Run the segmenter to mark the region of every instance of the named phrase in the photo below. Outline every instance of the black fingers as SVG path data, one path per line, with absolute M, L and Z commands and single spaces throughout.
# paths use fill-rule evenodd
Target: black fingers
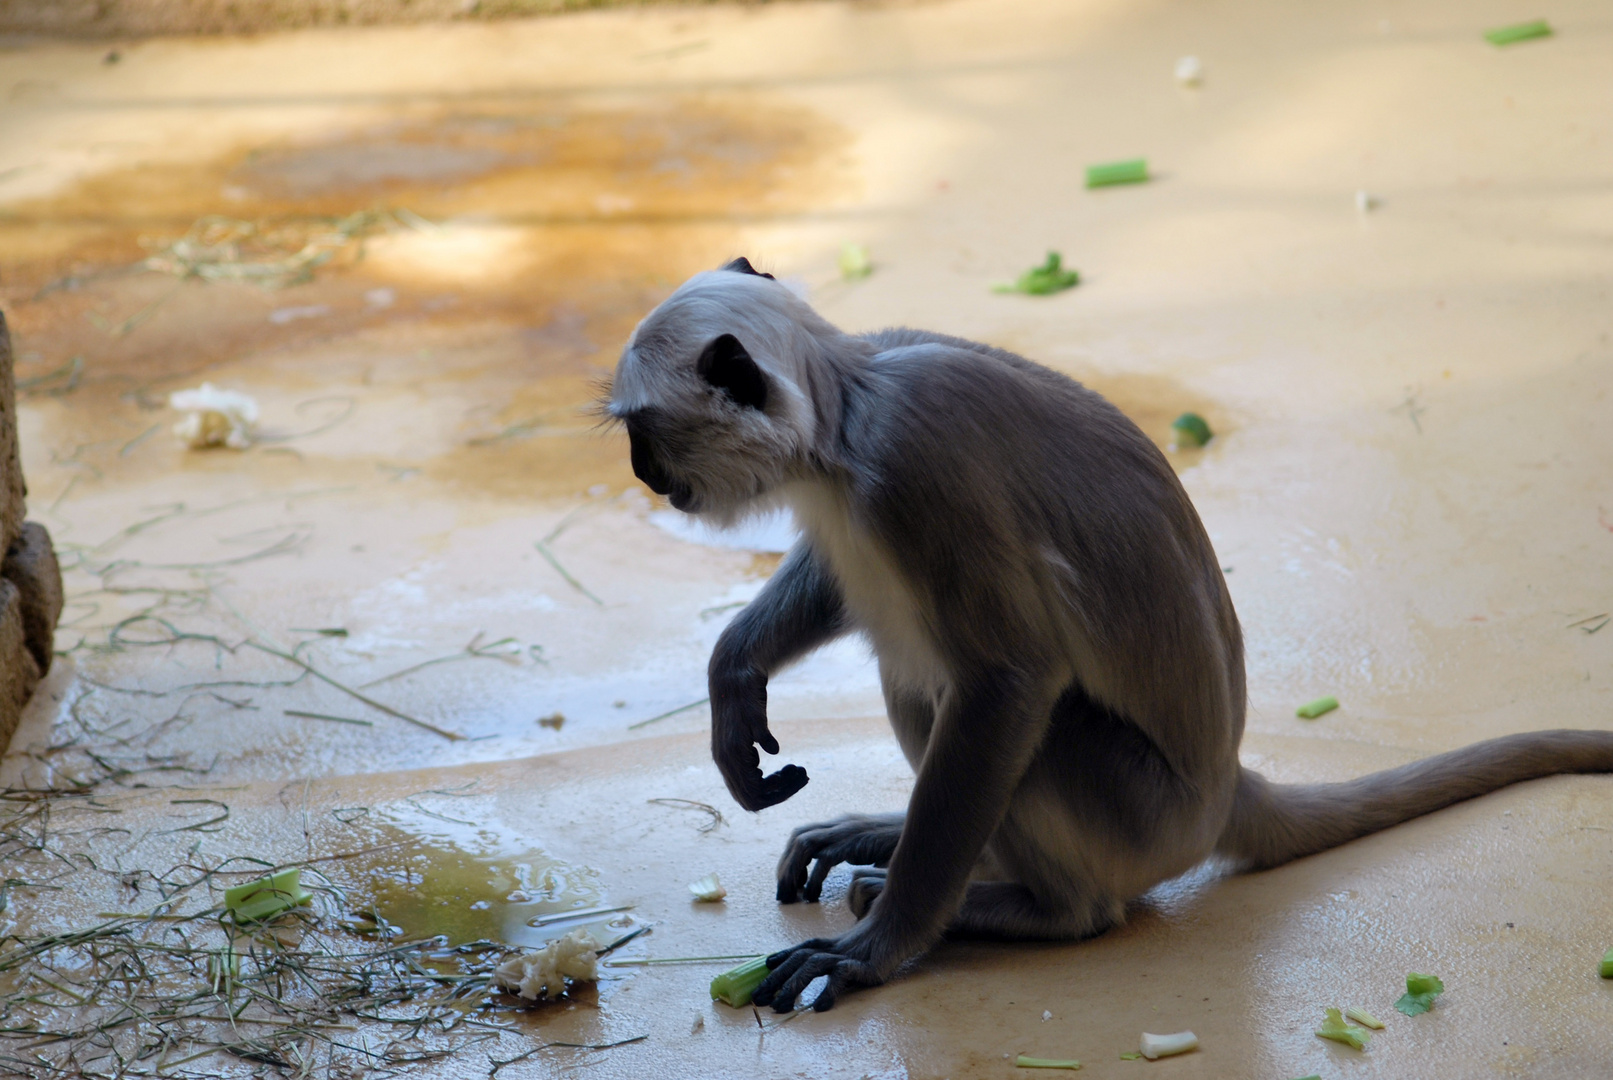
M 822 1012 L 832 1008 L 841 992 L 852 987 L 877 985 L 882 981 L 872 967 L 861 961 L 830 951 L 839 943 L 826 939 L 813 939 L 769 956 L 767 962 L 772 971 L 752 995 L 755 1002 L 781 1013 L 793 1011 L 797 999 L 812 981 L 821 976 L 829 976 L 828 984 L 813 1004 L 814 1011 Z
M 763 780 L 760 804 L 753 808 L 760 809 L 786 801 L 807 785 L 809 778 L 804 768 L 790 763 Z

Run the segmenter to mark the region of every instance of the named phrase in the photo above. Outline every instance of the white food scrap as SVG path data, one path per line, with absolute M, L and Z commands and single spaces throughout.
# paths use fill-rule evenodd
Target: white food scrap
M 199 387 L 171 393 L 169 405 L 187 415 L 173 428 L 174 434 L 192 450 L 220 446 L 241 450 L 249 446 L 259 413 L 256 401 L 249 396 L 238 392 L 218 389 L 208 382 Z
M 528 1000 L 557 997 L 565 991 L 568 980 L 573 983 L 598 981 L 597 953 L 598 945 L 586 930 L 577 930 L 549 943 L 543 950 L 511 957 L 500 965 L 494 973 L 495 984 Z
M 1196 1036 L 1191 1030 L 1167 1035 L 1143 1033 L 1141 1037 L 1140 1053 L 1149 1060 L 1185 1053 L 1197 1048 L 1199 1044 Z
M 697 901 L 704 902 L 715 902 L 723 900 L 726 895 L 726 889 L 722 884 L 717 874 L 713 872 L 688 885 L 690 892 L 694 894 Z
M 1183 56 L 1177 62 L 1175 68 L 1175 79 L 1184 86 L 1196 86 L 1202 84 L 1204 73 L 1203 64 L 1197 56 Z

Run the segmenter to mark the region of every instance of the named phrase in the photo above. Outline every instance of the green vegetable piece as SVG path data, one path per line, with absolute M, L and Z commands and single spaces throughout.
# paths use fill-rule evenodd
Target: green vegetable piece
M 1074 287 L 1080 280 L 1079 271 L 1063 269 L 1060 253 L 1050 250 L 1044 263 L 1024 272 L 1013 284 L 994 286 L 994 291 L 1000 293 L 1018 292 L 1030 295 L 1048 295 Z
M 872 273 L 873 269 L 866 246 L 847 242 L 842 247 L 837 261 L 843 279 L 850 281 L 867 277 Z
M 1201 447 L 1207 444 L 1213 436 L 1210 427 L 1200 415 L 1192 412 L 1182 413 L 1172 424 L 1172 428 L 1178 433 L 1178 443 L 1189 446 Z
M 1071 1059 L 1046 1059 L 1029 1057 L 1024 1055 L 1018 1055 L 1015 1060 L 1015 1066 L 1023 1068 L 1035 1068 L 1077 1070 L 1082 1067 L 1079 1061 Z
M 1305 1077 L 1296 1078 L 1298 1080 L 1321 1080 L 1320 1074 L 1312 1074 Z
M 1406 982 L 1408 993 L 1418 994 L 1431 993 L 1438 994 L 1445 989 L 1442 980 L 1437 976 L 1415 973 L 1409 973 Z
M 1346 1023 L 1340 1010 L 1334 1007 L 1327 1007 L 1325 1011 L 1325 1018 L 1321 1027 L 1315 1030 L 1315 1034 L 1322 1038 L 1342 1043 L 1363 1051 L 1372 1037 L 1366 1030 Z
M 1139 1051 L 1127 1051 L 1120 1054 L 1120 1060 L 1125 1061 L 1138 1060 L 1143 1058 L 1143 1054 Z
M 1487 41 L 1496 46 L 1503 46 L 1523 41 L 1550 36 L 1553 32 L 1547 21 L 1541 19 L 1529 22 L 1497 28 L 1485 32 L 1484 36 Z
M 1325 696 L 1300 706 L 1296 711 L 1297 716 L 1308 719 L 1315 719 L 1339 707 L 1338 701 L 1333 696 Z
M 1404 1015 L 1413 1016 L 1428 1012 L 1432 1007 L 1435 999 L 1445 988 L 1443 982 L 1436 976 L 1412 972 L 1406 977 L 1407 993 L 1396 1002 L 1394 1007 Z
M 1613 979 L 1613 948 L 1610 948 L 1604 955 L 1600 963 L 1599 972 L 1601 978 L 1608 979 Z
M 720 1000 L 732 1007 L 739 1008 L 750 1003 L 755 990 L 771 971 L 765 963 L 765 957 L 757 957 L 715 977 L 712 981 L 710 991 L 713 1000 Z
M 1086 172 L 1086 187 L 1090 189 L 1103 186 L 1144 182 L 1149 179 L 1146 159 L 1135 159 L 1087 166 Z
M 293 868 L 225 890 L 225 906 L 236 922 L 251 922 L 264 920 L 276 916 L 297 906 L 309 903 L 313 895 L 300 886 L 300 869 Z
M 1385 1027 L 1383 1023 L 1365 1010 L 1358 1007 L 1345 1009 L 1344 1014 L 1346 1018 L 1370 1029 L 1381 1030 Z

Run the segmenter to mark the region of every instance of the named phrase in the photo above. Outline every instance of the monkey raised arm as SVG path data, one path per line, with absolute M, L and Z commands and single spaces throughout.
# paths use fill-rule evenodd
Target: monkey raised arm
M 747 605 L 721 635 L 709 664 L 708 677 L 712 714 L 712 754 L 734 799 L 745 809 L 755 811 L 787 800 L 808 783 L 806 771 L 793 763 L 764 778 L 757 747 L 776 755 L 780 747 L 766 724 L 767 681 L 776 671 L 849 629 L 839 587 L 804 541 L 798 542 L 754 601 Z

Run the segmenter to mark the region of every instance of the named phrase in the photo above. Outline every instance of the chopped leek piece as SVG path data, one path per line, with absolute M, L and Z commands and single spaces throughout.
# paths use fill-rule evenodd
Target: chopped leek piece
M 1082 1067 L 1078 1060 L 1068 1059 L 1046 1059 L 1029 1057 L 1025 1055 L 1018 1055 L 1015 1060 L 1015 1066 L 1023 1068 L 1035 1068 L 1077 1070 Z
M 1444 989 L 1444 983 L 1436 976 L 1412 972 L 1406 978 L 1407 992 L 1394 1005 L 1397 1010 L 1408 1016 L 1414 1016 L 1429 1011 L 1432 1007 L 1435 999 Z
M 1333 696 L 1324 696 L 1300 706 L 1296 711 L 1297 716 L 1308 719 L 1314 719 L 1339 707 L 1338 701 Z
M 740 1008 L 750 1003 L 755 990 L 770 972 L 764 957 L 759 956 L 715 977 L 712 981 L 710 991 L 713 1000 L 720 1000 L 733 1007 Z
M 1348 1045 L 1358 1050 L 1364 1050 L 1371 1037 L 1367 1030 L 1346 1023 L 1339 1009 L 1329 1006 L 1325 1011 L 1325 1018 L 1321 1027 L 1315 1030 L 1316 1036 Z
M 1140 1051 L 1143 1057 L 1151 1060 L 1183 1053 L 1196 1049 L 1199 1044 L 1196 1036 L 1191 1030 L 1167 1035 L 1157 1035 L 1144 1032 L 1141 1037 Z
M 1127 1061 L 1143 1059 L 1143 1054 L 1139 1051 L 1129 1051 L 1120 1053 L 1120 1060 Z
M 1171 425 L 1182 445 L 1200 447 L 1206 445 L 1212 437 L 1212 433 L 1206 421 L 1196 413 L 1186 412 L 1179 416 Z
M 1050 295 L 1073 287 L 1079 283 L 1079 271 L 1063 269 L 1061 255 L 1055 251 L 1049 251 L 1043 264 L 1032 268 L 1021 274 L 1014 283 L 995 286 L 993 291 L 1000 293 L 1018 292 L 1030 295 Z
M 726 889 L 722 884 L 717 874 L 713 872 L 692 883 L 687 886 L 698 902 L 715 902 L 723 900 L 726 895 Z
M 1139 158 L 1122 161 L 1088 166 L 1086 170 L 1086 187 L 1091 188 L 1121 184 L 1144 182 L 1149 179 L 1146 159 Z
M 1609 949 L 1604 955 L 1600 964 L 1599 973 L 1601 978 L 1608 979 L 1613 979 L 1613 949 Z
M 1344 1016 L 1348 1019 L 1360 1024 L 1365 1027 L 1376 1030 L 1382 1030 L 1385 1026 L 1382 1022 L 1363 1009 L 1355 1007 L 1344 1010 Z
M 237 922 L 261 921 L 311 901 L 313 895 L 300 886 L 300 869 L 293 868 L 225 890 L 225 907 Z
M 866 246 L 852 243 L 847 243 L 842 246 L 838 260 L 838 266 L 843 279 L 850 281 L 868 277 L 874 270 Z
M 1534 21 L 1497 28 L 1488 31 L 1483 35 L 1487 41 L 1496 46 L 1502 46 L 1533 39 L 1550 36 L 1553 32 L 1547 21 L 1542 18 Z

